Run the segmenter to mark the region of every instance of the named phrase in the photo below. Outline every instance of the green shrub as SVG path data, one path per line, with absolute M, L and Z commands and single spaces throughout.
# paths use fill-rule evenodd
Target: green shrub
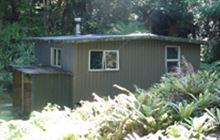
M 218 87 L 220 81 L 219 80 L 218 76 L 214 71 L 214 73 L 206 71 L 198 71 L 198 72 L 190 74 L 177 76 L 171 76 L 163 77 L 162 76 L 161 81 L 159 84 L 155 84 L 149 91 L 162 97 L 167 97 L 165 98 L 170 99 L 171 96 L 174 101 L 176 96 L 180 97 L 180 101 L 182 98 L 181 98 L 183 95 L 183 99 L 184 98 L 190 94 L 194 95 L 195 96 L 199 96 L 200 93 L 205 93 L 207 90 L 214 94 L 216 88 Z
M 213 130 L 219 130 L 219 122 L 220 118 L 219 113 L 219 109 L 211 109 L 213 108 L 217 108 L 219 103 L 219 81 L 215 73 L 203 71 L 179 76 L 163 77 L 160 83 L 146 91 L 138 88 L 133 93 L 124 88 L 115 85 L 126 94 L 120 94 L 112 98 L 108 97 L 102 98 L 94 94 L 94 101 L 91 102 L 87 101 L 81 101 L 82 106 L 72 110 L 65 107 L 62 110 L 59 106 L 50 104 L 41 112 L 32 112 L 29 119 L 25 121 L 20 120 L 12 121 L 0 121 L 0 139 L 39 139 L 45 140 L 49 139 L 70 140 L 121 140 L 119 139 L 134 140 L 161 139 L 187 139 L 191 140 L 198 139 L 206 139 Z
M 209 64 L 210 63 L 202 63 L 201 65 L 201 69 L 204 70 L 212 72 L 215 72 L 218 76 L 219 78 L 220 76 L 220 61 L 218 60 L 219 61 L 215 61 Z
M 192 114 L 196 107 L 196 104 L 193 102 L 192 102 L 189 104 L 186 103 L 184 104 L 181 102 L 180 101 L 178 105 L 174 104 L 172 104 L 172 106 L 175 110 L 177 113 L 177 117 L 175 117 L 176 119 L 185 120 L 190 118 Z
M 145 123 L 148 124 L 146 133 L 155 132 L 158 130 L 158 129 L 166 127 L 171 123 L 172 123 L 173 120 L 170 115 L 169 117 L 169 112 L 167 104 L 162 99 L 157 97 L 157 95 L 153 94 L 150 92 L 137 88 L 136 87 L 136 91 L 134 94 L 138 100 L 139 104 L 140 111 L 143 113 L 147 120 Z
M 168 139 L 185 140 L 199 140 L 212 139 L 208 134 L 207 136 L 207 132 L 209 132 L 215 128 L 214 125 L 214 121 L 211 116 L 206 113 L 201 116 L 190 119 L 187 123 L 176 123 L 173 125 L 171 125 L 165 129 L 158 130 L 155 134 L 151 133 L 147 135 L 142 137 L 135 133 L 130 134 L 126 136 L 125 140 L 164 140 Z
M 169 102 L 179 103 L 180 101 L 185 100 L 189 102 L 199 102 L 199 106 L 202 107 L 211 102 L 216 102 L 217 97 L 219 97 L 219 95 L 216 90 L 219 88 L 220 81 L 217 74 L 214 72 L 202 71 L 198 71 L 198 72 L 185 75 L 176 76 L 172 76 L 162 77 L 161 82 L 157 84 L 156 84 L 151 88 L 148 91 Z
M 217 127 L 220 127 L 220 109 L 218 108 L 212 108 L 209 110 L 210 109 L 206 109 L 207 113 L 214 119 Z
M 163 126 L 168 126 L 169 122 L 169 117 L 165 109 L 162 109 L 164 104 L 157 103 L 153 104 L 152 98 L 149 100 L 139 100 L 132 94 L 128 95 L 120 94 L 113 99 L 109 98 L 105 100 L 95 95 L 95 102 L 88 102 L 86 101 L 82 102 L 82 107 L 77 108 L 73 111 L 68 108 L 62 110 L 57 106 L 51 106 L 50 104 L 41 112 L 32 112 L 29 120 L 25 121 L 13 121 L 5 122 L 0 124 L 0 130 L 1 130 L 4 129 L 4 134 L 0 131 L 0 135 L 4 138 L 11 139 L 27 139 L 34 136 L 42 134 L 42 139 L 55 139 L 59 138 L 68 140 L 69 139 L 86 139 L 90 140 L 97 139 L 122 139 L 128 134 L 134 132 L 141 135 L 147 134 L 151 132 L 155 132 Z M 145 103 L 149 105 L 150 109 L 146 109 Z
M 25 35 L 25 31 L 24 31 L 23 27 L 18 24 L 14 23 L 15 24 L 9 24 L 3 28 L 0 28 L 1 29 L 0 34 L 0 65 L 1 67 L 5 65 L 12 64 L 28 64 L 32 63 L 34 59 L 33 56 L 33 45 L 23 41 L 24 40 L 22 40 Z

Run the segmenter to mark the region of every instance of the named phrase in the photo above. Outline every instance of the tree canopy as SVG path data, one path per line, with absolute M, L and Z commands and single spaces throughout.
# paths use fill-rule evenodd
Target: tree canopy
M 3 32 L 7 32 L 7 29 L 11 30 L 10 26 L 14 27 L 16 24 L 18 29 L 14 28 L 13 34 L 16 34 L 21 37 L 26 36 L 65 35 L 70 35 L 74 34 L 75 26 L 74 17 L 81 17 L 82 21 L 81 25 L 83 34 L 125 34 L 135 32 L 151 32 L 155 34 L 190 38 L 205 39 L 213 42 L 211 46 L 218 46 L 218 39 L 220 35 L 220 0 L 110 0 L 92 0 L 94 1 L 87 0 L 7 0 L 9 1 L 0 0 L 0 35 L 4 36 Z M 11 38 L 9 43 L 13 43 L 13 38 Z M 6 44 L 0 43 L 1 46 Z
M 91 1 L 87 0 L 17 0 L 10 0 L 8 1 L 0 0 L 1 7 L 0 12 L 0 27 L 2 28 L 11 23 L 17 23 L 21 25 L 25 28 L 25 32 L 28 36 L 35 35 L 50 35 L 69 34 L 73 34 L 75 24 L 73 19 L 76 17 L 80 17 L 83 19 L 82 24 L 84 34 L 95 33 L 93 34 L 107 33 L 118 24 L 123 24 L 124 28 L 132 22 L 134 22 L 141 27 L 140 30 L 144 27 L 146 31 L 150 31 L 156 34 L 186 37 L 194 37 L 206 38 L 204 37 L 213 38 L 218 38 L 220 25 L 219 23 L 220 17 L 220 1 L 216 0 L 115 0 L 111 1 L 107 0 L 95 0 Z

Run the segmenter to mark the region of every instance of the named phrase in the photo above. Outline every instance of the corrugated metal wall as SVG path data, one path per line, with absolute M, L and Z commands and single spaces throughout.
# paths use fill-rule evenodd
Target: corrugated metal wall
M 176 45 L 181 47 L 181 53 L 187 60 L 191 62 L 196 69 L 198 69 L 200 64 L 200 49 L 199 45 L 195 45 L 188 43 L 177 43 L 167 41 L 149 40 L 145 40 L 135 40 L 119 41 L 97 42 L 83 43 L 75 45 L 73 44 L 38 44 L 35 50 L 35 54 L 37 58 L 37 63 L 45 65 L 50 65 L 50 48 L 53 47 L 62 48 L 62 69 L 73 72 L 73 79 L 74 83 L 73 87 L 73 98 L 74 102 L 78 102 L 82 99 L 91 99 L 91 94 L 94 92 L 100 95 L 114 95 L 120 92 L 114 88 L 113 89 L 113 84 L 118 84 L 131 90 L 133 90 L 134 84 L 142 88 L 146 89 L 153 84 L 159 81 L 160 77 L 165 73 L 165 45 Z M 120 58 L 120 70 L 118 71 L 88 72 L 88 54 L 90 49 L 101 49 L 105 50 L 118 49 Z
M 76 69 L 74 76 L 74 101 L 76 102 L 82 99 L 90 99 L 93 92 L 94 92 L 100 95 L 114 95 L 120 92 L 113 88 L 113 84 L 117 84 L 129 89 L 133 90 L 134 85 L 146 89 L 153 84 L 159 81 L 160 77 L 165 73 L 165 45 L 176 45 L 181 46 L 181 55 L 184 55 L 188 61 L 192 62 L 192 63 L 196 69 L 200 66 L 200 50 L 199 45 L 192 46 L 192 44 L 175 43 L 153 40 L 131 40 L 129 41 L 106 42 L 86 43 L 82 43 L 77 46 L 78 50 L 77 63 Z M 120 70 L 116 71 L 88 72 L 88 54 L 90 49 L 98 49 L 105 50 L 118 49 L 120 58 Z
M 55 103 L 59 105 L 72 106 L 72 82 L 72 78 L 70 75 L 58 74 L 48 74 L 46 75 L 33 75 L 32 78 L 32 110 L 37 110 L 41 109 L 45 106 L 46 106 L 48 102 L 53 103 Z
M 70 71 L 72 72 L 74 68 L 75 64 L 74 63 L 76 51 L 76 46 L 75 48 L 73 44 L 54 44 L 42 43 L 38 43 L 40 44 L 36 44 L 34 52 L 35 53 L 36 61 L 37 64 L 50 65 L 50 58 L 51 60 L 50 54 L 51 56 L 50 50 L 52 47 L 56 48 L 60 48 L 62 49 L 61 53 L 61 63 L 62 69 L 67 70 L 65 71 Z

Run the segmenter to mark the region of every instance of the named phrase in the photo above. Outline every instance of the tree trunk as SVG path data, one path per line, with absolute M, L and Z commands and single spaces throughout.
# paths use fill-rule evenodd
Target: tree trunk
M 18 21 L 19 17 L 18 5 L 20 0 L 10 0 L 11 10 L 11 22 L 14 22 Z
M 44 30 L 46 34 L 49 34 L 49 6 L 50 0 L 43 0 L 43 20 Z

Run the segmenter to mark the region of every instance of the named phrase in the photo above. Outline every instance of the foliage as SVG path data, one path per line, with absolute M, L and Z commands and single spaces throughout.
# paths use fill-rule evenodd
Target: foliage
M 166 76 L 161 78 L 161 83 L 156 84 L 147 91 L 150 92 L 165 101 L 171 107 L 172 113 L 172 117 L 178 120 L 185 120 L 190 118 L 196 116 L 200 115 L 204 113 L 206 108 L 211 108 L 215 106 L 218 107 L 219 105 L 220 98 L 219 93 L 219 81 L 220 83 L 218 76 L 215 72 L 203 71 L 199 71 L 195 73 L 190 73 L 185 75 L 171 76 Z
M 207 63 L 209 64 L 214 63 L 220 59 L 219 57 L 220 55 L 220 51 L 219 46 L 220 48 L 220 43 L 218 39 L 214 39 L 211 41 L 209 41 L 207 45 L 202 45 L 201 49 L 202 51 L 201 50 L 202 56 L 202 61 L 203 63 Z
M 1 139 L 39 139 L 38 135 L 42 135 L 40 139 L 107 139 L 121 139 L 130 132 L 136 132 L 142 134 L 153 131 L 148 128 L 155 127 L 157 118 L 156 114 L 161 110 L 157 109 L 153 112 L 151 111 L 152 116 L 146 116 L 147 110 L 140 111 L 140 103 L 134 95 L 126 95 L 122 94 L 117 96 L 113 99 L 109 98 L 105 100 L 101 98 L 94 94 L 96 101 L 92 102 L 82 102 L 82 106 L 72 111 L 68 107 L 61 111 L 59 106 L 51 106 L 50 104 L 41 112 L 33 112 L 31 115 L 29 120 L 25 121 L 16 121 L 2 122 L 0 125 L 0 130 L 4 129 L 5 130 L 0 132 Z M 166 122 L 168 121 L 168 116 L 163 114 L 163 118 L 160 117 L 161 121 Z
M 16 23 L 12 23 L 14 24 L 9 24 L 1 28 L 0 26 L 0 69 L 7 69 L 9 64 L 31 64 L 34 62 L 33 49 L 33 44 L 31 44 L 22 40 L 26 32 L 22 26 Z M 12 77 L 11 73 L 5 72 L 0 75 L 0 78 L 1 86 L 8 88 L 9 88 L 12 81 Z
M 10 63 L 17 64 L 29 64 L 34 61 L 33 56 L 32 50 L 32 46 L 31 44 L 23 43 L 22 40 L 23 32 L 21 27 L 17 24 L 11 24 L 6 27 L 2 28 L 0 34 L 0 63 L 1 67 L 5 65 L 12 64 Z
M 11 121 L 0 124 L 0 129 L 4 128 L 4 132 L 0 133 L 1 137 L 7 139 L 26 139 L 31 138 L 38 135 L 42 135 L 41 139 L 58 139 L 56 138 L 65 139 L 121 139 L 129 133 L 134 132 L 141 134 L 145 134 L 157 131 L 158 128 L 164 126 L 168 126 L 169 122 L 169 117 L 167 113 L 164 105 L 158 101 L 153 100 L 152 95 L 148 95 L 143 100 L 139 95 L 137 99 L 133 94 L 128 95 L 122 94 L 117 96 L 113 99 L 109 98 L 105 100 L 94 94 L 95 102 L 90 102 L 86 101 L 82 102 L 82 107 L 77 108 L 73 111 L 67 108 L 61 111 L 59 106 L 51 106 L 50 104 L 41 112 L 33 112 L 31 115 L 29 120 L 25 121 Z M 39 139 L 38 137 L 35 138 Z
M 155 84 L 152 88 L 149 89 L 149 92 L 151 92 L 160 96 L 163 98 L 166 98 L 167 100 L 178 101 L 182 100 L 184 98 L 191 98 L 190 95 L 197 97 L 202 93 L 208 92 L 208 91 L 214 94 L 215 93 L 215 89 L 218 88 L 219 80 L 218 75 L 214 72 L 202 71 L 198 71 L 198 72 L 185 75 L 173 76 L 166 76 L 161 78 L 161 82 L 159 84 Z
M 217 126 L 218 128 L 220 125 L 220 109 L 218 108 L 211 108 L 210 110 L 206 109 L 207 113 L 211 116 L 212 116 L 213 120 L 214 119 Z
M 220 14 L 219 10 L 220 6 L 220 2 L 217 0 L 210 0 L 212 1 L 204 0 L 187 0 L 190 5 L 190 7 L 189 9 L 193 12 L 194 16 L 194 25 L 198 26 L 197 27 L 196 34 L 198 38 L 202 38 L 207 40 L 208 41 L 209 41 L 206 46 L 207 47 L 203 47 L 204 61 L 210 63 L 214 61 L 219 60 L 219 43 L 220 27 L 219 20 Z
M 205 134 L 208 132 L 214 129 L 214 121 L 211 116 L 206 113 L 205 114 L 199 117 L 196 117 L 192 119 L 188 122 L 190 124 L 182 123 L 177 123 L 168 127 L 167 128 L 162 130 L 158 130 L 155 134 L 152 134 L 152 133 L 146 136 L 142 137 L 135 133 L 131 134 L 130 134 L 124 139 L 127 140 L 143 140 L 162 139 L 162 140 L 167 139 L 186 140 L 193 140 L 197 139 L 198 140 L 209 139 L 214 138 L 207 135 Z
M 134 33 L 138 33 L 142 32 L 142 33 L 146 32 L 145 28 L 143 26 L 140 22 L 136 21 L 132 21 L 127 24 L 123 23 L 124 22 L 119 22 L 115 24 L 113 24 L 110 30 L 109 32 L 108 30 L 108 33 L 113 34 L 125 34 Z
M 178 107 L 176 104 L 172 104 L 174 108 L 177 112 L 178 113 L 178 117 L 182 120 L 185 120 L 190 118 L 193 112 L 196 107 L 196 104 L 193 102 L 192 102 L 189 104 L 186 103 L 184 106 L 182 102 L 179 102 Z
M 140 103 L 140 110 L 147 118 L 147 124 L 148 124 L 151 126 L 147 128 L 148 132 L 154 132 L 160 128 L 163 128 L 169 125 L 173 121 L 171 117 L 170 115 L 169 117 L 169 111 L 166 109 L 168 109 L 166 103 L 155 95 L 151 93 L 141 89 L 137 88 L 135 94 L 137 98 Z
M 84 30 L 85 33 L 96 34 L 94 33 L 100 34 L 107 33 L 112 27 L 112 25 L 116 25 L 119 21 L 120 22 L 127 24 L 130 22 L 129 17 L 130 19 L 132 8 L 132 1 L 128 0 L 116 0 L 112 1 L 106 0 L 99 1 L 101 0 L 96 0 L 92 1 L 90 6 L 91 9 L 90 13 L 92 14 L 87 15 L 86 23 L 83 25 L 85 25 L 83 30 Z
M 201 28 L 197 28 L 199 29 L 197 35 L 203 37 L 208 37 L 209 40 L 211 40 L 215 38 L 218 38 L 219 34 L 219 19 L 220 15 L 219 10 L 220 4 L 218 0 L 206 1 L 208 0 L 187 0 L 190 4 L 190 8 L 195 15 L 195 24 L 196 24 Z
M 201 64 L 201 68 L 202 70 L 206 70 L 211 72 L 215 72 L 219 77 L 220 75 L 220 62 L 219 61 L 215 61 L 210 64 L 208 63 L 203 63 Z
M 133 15 L 136 15 L 134 20 L 139 22 L 145 26 L 145 30 L 150 30 L 154 33 L 159 34 L 185 37 L 189 36 L 194 37 L 195 32 L 198 37 L 204 37 L 208 36 L 211 40 L 215 35 L 219 35 L 218 32 L 219 27 L 218 23 L 219 19 L 219 14 L 218 10 L 220 5 L 219 1 L 195 0 L 178 0 L 180 1 L 172 0 L 116 0 L 112 1 L 104 0 L 95 0 L 91 1 L 87 0 L 47 0 L 43 1 L 37 0 L 32 1 L 22 0 L 18 2 L 14 0 L 10 1 L 1 1 L 0 16 L 0 26 L 3 26 L 9 23 L 19 23 L 27 29 L 29 35 L 49 35 L 72 34 L 75 26 L 74 17 L 82 17 L 83 20 L 82 25 L 82 29 L 84 34 L 93 33 L 105 33 L 115 27 L 111 25 L 117 25 L 121 22 L 127 25 L 133 21 Z
M 163 35 L 177 36 L 186 37 L 191 34 L 194 34 L 193 15 L 188 9 L 188 4 L 186 1 L 182 0 L 177 1 L 175 0 L 150 0 L 146 1 L 142 0 L 136 0 L 135 9 L 140 17 L 148 26 L 152 33 L 156 34 Z
M 4 88 L 1 84 L 0 89 L 0 94 L 3 94 L 4 92 Z

